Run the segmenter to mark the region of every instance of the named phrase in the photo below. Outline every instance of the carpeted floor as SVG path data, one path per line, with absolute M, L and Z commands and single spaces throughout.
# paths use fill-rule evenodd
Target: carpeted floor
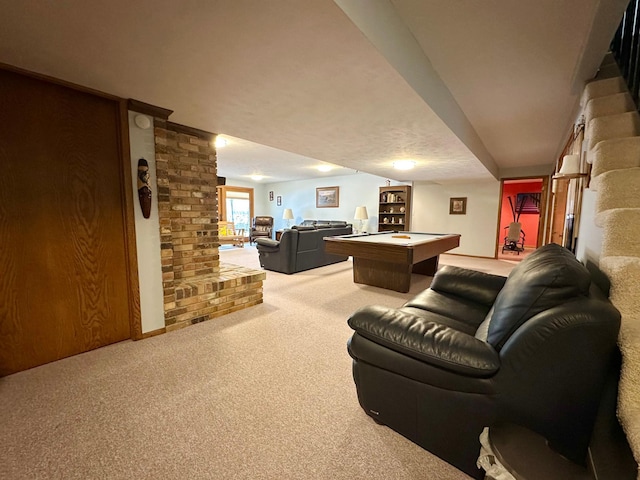
M 351 375 L 351 362 L 345 347 L 351 332 L 345 320 L 360 305 L 373 303 L 397 306 L 428 285 L 429 277 L 415 276 L 411 293 L 404 294 L 352 283 L 351 261 L 292 275 L 267 272 L 263 304 L 185 329 L 140 341 L 119 343 L 0 379 L 0 444 L 2 448 L 0 479 L 440 479 L 466 479 L 464 474 L 384 426 L 376 425 L 359 407 Z M 440 264 L 453 264 L 505 275 L 514 267 L 508 262 L 443 255 Z M 221 261 L 258 268 L 257 251 L 250 246 L 221 251 Z

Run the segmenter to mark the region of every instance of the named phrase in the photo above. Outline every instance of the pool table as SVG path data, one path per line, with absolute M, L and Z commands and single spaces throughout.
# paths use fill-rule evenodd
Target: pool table
M 460 234 L 442 234 L 396 231 L 364 234 L 345 235 L 325 238 L 325 251 L 329 253 L 352 256 L 354 282 L 370 285 L 402 292 L 409 292 L 412 272 L 431 276 L 435 274 L 438 266 L 439 254 L 443 253 L 459 246 L 460 240 Z

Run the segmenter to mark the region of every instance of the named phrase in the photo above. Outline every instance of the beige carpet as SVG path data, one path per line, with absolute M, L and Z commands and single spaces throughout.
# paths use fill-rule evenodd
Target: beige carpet
M 351 261 L 288 276 L 269 271 L 266 277 L 263 304 L 175 332 L 136 342 L 123 342 L 0 379 L 0 479 L 464 479 L 469 477 L 387 428 L 374 423 L 358 406 L 346 344 L 351 332 L 346 323 L 347 316 L 361 305 L 373 303 L 399 307 L 409 296 L 427 286 L 429 278 L 416 276 L 411 293 L 404 294 L 352 283 Z M 506 275 L 514 265 L 505 262 L 444 255 L 440 263 L 466 266 Z M 221 252 L 222 262 L 258 267 L 255 246 Z

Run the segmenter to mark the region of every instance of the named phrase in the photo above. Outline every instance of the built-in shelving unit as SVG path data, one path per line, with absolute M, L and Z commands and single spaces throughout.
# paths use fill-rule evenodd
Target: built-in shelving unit
M 387 186 L 379 188 L 379 209 L 378 220 L 379 222 L 378 231 L 410 231 L 411 195 L 411 187 L 407 185 L 401 185 L 399 186 Z

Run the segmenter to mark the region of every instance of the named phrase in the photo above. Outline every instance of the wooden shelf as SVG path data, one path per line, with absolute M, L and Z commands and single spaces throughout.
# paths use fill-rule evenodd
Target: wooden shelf
M 406 185 L 401 185 L 399 186 L 387 186 L 379 188 L 379 209 L 378 214 L 379 218 L 378 231 L 410 231 L 410 225 L 411 186 Z M 386 217 L 387 222 L 383 221 Z M 404 211 L 400 211 L 401 207 Z

